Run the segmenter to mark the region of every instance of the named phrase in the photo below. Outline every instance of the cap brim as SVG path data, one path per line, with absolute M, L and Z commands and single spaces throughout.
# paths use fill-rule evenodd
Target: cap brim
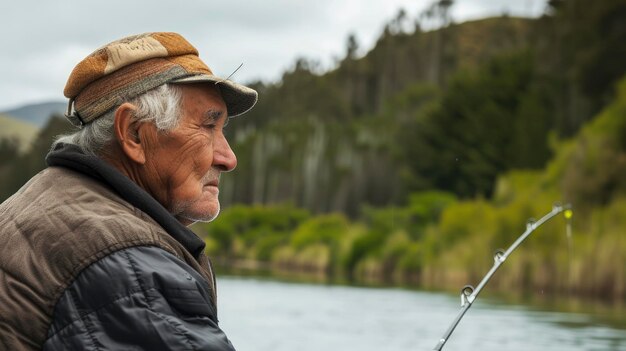
M 204 75 L 196 75 L 177 79 L 168 82 L 175 84 L 186 84 L 207 82 L 214 83 L 220 90 L 227 107 L 229 117 L 234 117 L 243 114 L 251 109 L 256 103 L 258 99 L 258 94 L 255 90 L 248 87 L 216 76 Z

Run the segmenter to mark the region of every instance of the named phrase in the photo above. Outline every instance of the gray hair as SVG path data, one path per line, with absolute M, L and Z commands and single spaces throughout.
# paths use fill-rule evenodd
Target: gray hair
M 133 117 L 133 121 L 150 122 L 154 123 L 158 131 L 163 132 L 170 131 L 177 127 L 181 117 L 182 95 L 181 89 L 174 85 L 164 84 L 139 96 L 129 99 L 124 99 L 123 102 L 128 102 L 136 106 Z M 81 129 L 72 134 L 64 135 L 57 138 L 52 145 L 53 150 L 57 144 L 62 143 L 74 144 L 87 154 L 94 155 L 101 155 L 105 152 L 105 148 L 115 141 L 114 125 L 115 112 L 119 105 L 87 124 Z

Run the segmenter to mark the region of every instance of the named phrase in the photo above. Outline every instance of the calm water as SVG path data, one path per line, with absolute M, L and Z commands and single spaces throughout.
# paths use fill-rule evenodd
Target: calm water
M 445 294 L 394 289 L 298 284 L 243 278 L 224 277 L 219 280 L 219 302 L 221 326 L 239 351 L 325 351 L 340 350 L 379 351 L 432 350 L 460 309 L 460 299 Z M 585 350 L 626 350 L 626 324 L 619 323 L 623 328 L 599 323 L 597 315 L 548 311 L 540 311 L 528 306 L 512 305 L 481 298 L 476 301 L 443 350 L 512 350 L 572 351 Z

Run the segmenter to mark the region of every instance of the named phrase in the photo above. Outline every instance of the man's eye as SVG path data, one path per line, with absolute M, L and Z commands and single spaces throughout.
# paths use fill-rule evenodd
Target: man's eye
M 217 124 L 206 124 L 202 126 L 205 128 L 208 129 L 215 129 L 216 125 Z

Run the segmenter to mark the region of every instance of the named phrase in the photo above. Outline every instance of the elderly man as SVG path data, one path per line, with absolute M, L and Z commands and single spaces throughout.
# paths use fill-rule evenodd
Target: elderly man
M 233 170 L 238 162 L 223 133 L 228 118 L 244 113 L 255 104 L 258 95 L 254 90 L 217 77 L 199 58 L 196 49 L 177 33 L 148 33 L 115 41 L 94 52 L 77 65 L 68 80 L 64 93 L 70 99 L 67 119 L 80 128 L 76 133 L 59 138 L 46 158 L 49 167 L 38 174 L 0 207 L 0 350 L 232 350 L 233 346 L 218 326 L 215 278 L 209 261 L 203 252 L 204 242 L 186 227 L 197 221 L 211 221 L 219 213 L 218 188 L 221 173 Z

